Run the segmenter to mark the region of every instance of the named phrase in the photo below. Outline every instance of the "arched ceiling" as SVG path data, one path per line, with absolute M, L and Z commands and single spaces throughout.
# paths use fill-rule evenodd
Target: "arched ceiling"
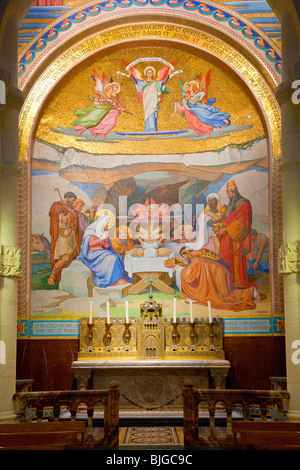
M 236 48 L 257 67 L 259 71 L 269 83 L 270 87 L 277 86 L 281 81 L 281 65 L 280 48 L 261 28 L 256 25 L 252 10 L 251 3 L 262 4 L 267 2 L 233 2 L 237 11 L 243 3 L 243 14 L 237 13 L 232 7 L 214 2 L 201 3 L 195 0 L 156 0 L 107 0 L 100 3 L 86 2 L 75 8 L 68 6 L 40 7 L 32 7 L 28 13 L 27 18 L 31 16 L 38 21 L 29 26 L 37 25 L 36 29 L 29 32 L 31 39 L 20 48 L 19 55 L 19 88 L 26 93 L 38 78 L 42 70 L 58 56 L 62 51 L 78 42 L 78 38 L 91 36 L 98 32 L 105 31 L 113 26 L 154 21 L 161 21 L 174 24 L 193 27 L 197 30 L 209 33 Z M 164 35 L 161 39 L 168 39 L 180 42 L 183 38 L 175 31 Z M 50 15 L 47 22 L 44 17 L 46 13 Z M 255 11 L 266 10 L 266 5 Z M 193 44 L 197 44 L 196 37 Z M 250 14 L 251 20 L 246 16 Z M 55 4 L 60 3 L 55 0 Z M 245 13 L 245 4 L 247 8 Z
M 75 7 L 79 7 L 84 3 L 80 0 L 62 0 L 49 2 L 45 1 L 40 2 L 36 1 L 30 9 L 20 27 L 18 44 L 19 48 L 19 52 L 44 28 L 52 22 Z M 247 0 L 239 1 L 215 0 L 215 4 L 229 8 L 233 10 L 233 12 L 238 13 L 258 27 L 279 47 L 281 46 L 281 25 L 275 13 L 274 13 L 266 0 Z
M 278 133 L 279 129 L 277 104 L 273 94 L 274 88 L 281 82 L 281 64 L 280 47 L 246 15 L 253 15 L 253 3 L 260 4 L 260 9 L 256 9 L 256 16 L 265 6 L 266 2 L 206 2 L 175 0 L 110 0 L 102 2 L 86 2 L 72 8 L 70 4 L 50 7 L 32 7 L 27 16 L 27 21 L 32 13 L 45 27 L 34 31 L 31 41 L 22 46 L 19 56 L 19 86 L 27 98 L 21 117 L 21 158 L 26 158 L 25 154 L 30 140 L 29 135 L 33 136 L 33 125 L 41 111 L 44 98 L 48 95 L 51 88 L 57 87 L 63 76 L 80 65 L 86 59 L 96 53 L 110 51 L 115 47 L 121 48 L 152 42 L 177 45 L 177 47 L 195 47 L 223 61 L 225 67 L 229 65 L 233 73 L 242 78 L 258 101 L 269 125 L 274 128 L 271 134 L 276 135 L 276 143 L 277 151 L 272 153 L 278 155 Z M 41 22 L 46 12 L 51 13 L 51 21 Z M 137 35 L 132 28 L 132 24 L 138 31 L 139 25 L 143 25 L 143 31 Z M 242 15 L 236 12 L 241 6 L 246 7 Z M 163 25 L 162 33 L 158 31 L 157 25 Z M 156 29 L 154 33 L 149 25 L 155 25 Z

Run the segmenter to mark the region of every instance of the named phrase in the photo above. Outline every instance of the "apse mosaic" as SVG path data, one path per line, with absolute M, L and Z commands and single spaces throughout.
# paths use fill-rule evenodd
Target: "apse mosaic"
M 222 69 L 203 59 L 168 48 L 157 48 L 154 57 L 153 48 L 133 48 L 122 53 L 122 58 L 117 53 L 96 62 L 83 69 L 57 93 L 46 110 L 36 137 L 42 140 L 78 150 L 102 154 L 191 154 L 211 150 L 215 151 L 231 145 L 243 146 L 247 142 L 259 140 L 264 136 L 263 128 L 254 105 L 243 91 L 243 85 L 235 82 Z M 198 119 L 193 119 L 188 108 L 200 101 L 204 101 L 206 108 L 197 106 Z
M 177 315 L 187 318 L 192 307 L 194 317 L 207 317 L 209 301 L 213 315 L 224 318 L 224 334 L 270 334 L 280 330 L 279 320 L 271 316 L 269 272 L 270 239 L 268 185 L 268 148 L 263 126 L 255 104 L 241 83 L 217 64 L 205 58 L 174 49 L 161 47 L 136 47 L 111 54 L 93 61 L 68 78 L 52 97 L 44 111 L 37 130 L 32 162 L 31 319 L 33 336 L 78 336 L 78 319 L 89 316 L 106 317 L 108 304 L 111 317 L 124 317 L 126 300 L 130 316 L 139 316 L 140 304 L 151 294 L 162 303 L 164 317 L 173 316 L 175 298 Z

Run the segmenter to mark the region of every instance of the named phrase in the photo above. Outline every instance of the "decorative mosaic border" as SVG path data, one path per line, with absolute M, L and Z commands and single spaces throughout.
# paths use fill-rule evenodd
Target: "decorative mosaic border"
M 280 155 L 273 158 L 273 164 L 271 169 L 272 173 L 272 195 L 270 195 L 272 198 L 273 234 L 273 256 L 274 286 L 273 294 L 274 296 L 275 314 L 281 315 L 284 311 L 284 287 L 283 276 L 279 275 L 278 265 L 277 261 L 279 250 L 283 242 L 283 226 L 282 191 L 281 169 L 282 159 Z
M 284 317 L 248 317 L 244 318 L 223 318 L 223 333 L 225 337 L 234 336 L 253 336 L 284 335 L 285 331 L 285 326 Z M 30 332 L 30 338 L 79 338 L 79 330 L 80 320 L 25 320 L 18 320 L 18 338 L 28 337 Z
M 183 17 L 185 13 L 194 13 L 195 18 L 203 22 L 207 20 L 212 21 L 220 28 L 224 28 L 225 24 L 231 30 L 231 34 L 239 36 L 241 40 L 250 42 L 259 55 L 264 55 L 262 56 L 278 77 L 281 73 L 281 58 L 279 53 L 276 49 L 276 45 L 262 31 L 249 21 L 226 7 L 210 2 L 203 3 L 195 0 L 145 0 L 141 1 L 135 0 L 105 0 L 104 2 L 94 3 L 83 8 L 77 9 L 73 9 L 69 12 L 65 14 L 56 22 L 52 22 L 49 27 L 44 29 L 28 46 L 25 50 L 19 61 L 19 79 L 25 74 L 28 68 L 47 47 L 48 44 L 58 39 L 64 33 L 68 32 L 68 36 L 70 36 L 71 29 L 82 23 L 108 13 L 113 12 L 117 9 L 123 10 L 124 12 L 133 7 L 143 8 L 147 7 L 147 13 L 162 13 L 167 14 L 181 8 Z M 164 6 L 164 12 L 156 11 L 156 8 Z M 152 6 L 152 11 L 148 8 Z
M 28 214 L 27 210 L 28 202 L 27 193 L 28 171 L 28 163 L 20 160 L 19 165 L 18 192 L 18 246 L 21 251 L 21 257 L 22 277 L 18 279 L 17 297 L 18 317 L 26 317 L 26 283 L 27 275 L 26 248 L 27 244 L 26 241 Z

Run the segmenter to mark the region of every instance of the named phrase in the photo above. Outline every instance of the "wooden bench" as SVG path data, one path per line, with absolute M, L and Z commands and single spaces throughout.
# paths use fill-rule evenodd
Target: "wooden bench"
M 64 445 L 65 449 L 74 450 L 76 449 L 77 437 L 77 433 L 73 431 L 60 432 L 42 432 L 38 433 L 36 432 L 4 433 L 0 433 L 0 448 L 10 446 L 16 448 L 20 446 L 25 447 L 40 446 L 49 446 Z
M 289 446 L 300 446 L 300 422 L 276 421 L 266 422 L 268 421 L 234 421 L 232 424 L 232 430 L 234 438 L 234 446 L 236 450 L 238 447 L 238 443 L 237 434 L 240 434 L 241 438 L 240 439 L 242 448 L 245 449 L 249 446 L 254 446 L 261 449 L 274 447 L 279 448 Z
M 247 450 L 251 446 L 255 449 L 259 448 L 261 450 L 265 449 L 267 450 L 275 446 L 279 450 L 284 450 L 285 447 L 294 446 L 299 446 L 300 450 L 300 432 L 276 431 L 266 432 L 268 431 L 257 431 L 255 432 L 243 432 L 241 435 L 241 444 L 242 450 Z
M 86 421 L 69 421 L 65 422 L 57 421 L 53 422 L 20 423 L 14 423 L 0 424 L 0 446 L 11 446 L 20 445 L 25 446 L 29 445 L 33 446 L 38 445 L 42 446 L 56 444 L 69 446 L 72 448 L 76 447 L 78 439 L 78 434 L 80 434 L 80 445 L 81 449 L 85 448 Z M 10 436 L 11 440 L 10 443 L 8 437 Z M 23 436 L 23 442 L 21 436 Z
M 0 450 L 11 450 L 9 451 L 18 450 L 40 450 L 38 451 L 45 450 L 67 450 L 65 445 L 63 444 L 57 444 L 53 445 L 29 445 L 7 446 L 0 447 Z

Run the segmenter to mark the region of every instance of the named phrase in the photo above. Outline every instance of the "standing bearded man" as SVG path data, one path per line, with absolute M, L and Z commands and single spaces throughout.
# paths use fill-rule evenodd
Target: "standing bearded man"
M 51 206 L 49 211 L 50 223 L 51 249 L 51 266 L 52 272 L 48 279 L 47 283 L 52 286 L 61 280 L 61 275 L 62 269 L 68 267 L 77 256 L 79 252 L 78 216 L 72 205 L 77 198 L 75 194 L 71 192 L 66 192 L 62 200 L 54 202 Z
M 247 288 L 253 285 L 249 281 L 247 269 L 247 261 L 246 257 L 251 250 L 251 236 L 252 214 L 252 209 L 250 201 L 242 196 L 239 192 L 235 181 L 229 181 L 226 186 L 226 190 L 229 202 L 225 218 L 221 221 L 226 225 L 218 234 L 221 238 L 220 251 L 220 257 L 226 261 L 229 265 L 231 270 L 234 284 L 239 288 Z

